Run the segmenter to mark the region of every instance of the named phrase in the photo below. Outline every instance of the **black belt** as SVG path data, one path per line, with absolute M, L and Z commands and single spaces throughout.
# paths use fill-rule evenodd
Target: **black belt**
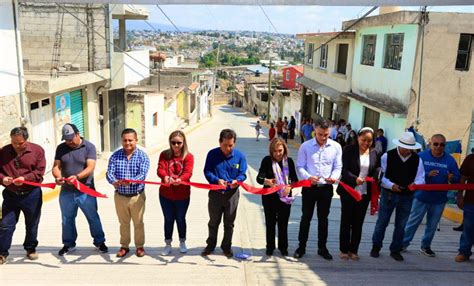
M 140 190 L 139 192 L 135 193 L 128 194 L 124 194 L 117 192 L 117 194 L 121 195 L 119 196 L 130 197 L 134 197 L 139 195 L 145 190 Z
M 27 195 L 32 192 L 32 190 L 24 191 L 13 191 L 8 189 L 6 189 L 10 192 L 18 196 L 22 196 Z

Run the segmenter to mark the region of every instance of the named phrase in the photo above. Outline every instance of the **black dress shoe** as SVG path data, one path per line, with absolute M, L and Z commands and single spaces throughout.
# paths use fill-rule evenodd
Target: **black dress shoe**
M 453 229 L 454 231 L 458 231 L 462 232 L 463 230 L 463 224 L 460 225 L 456 227 L 453 227 Z
M 224 257 L 225 256 L 228 258 L 232 258 L 234 255 L 233 251 L 230 249 L 228 250 L 223 250 Z
M 297 259 L 302 258 L 305 254 L 305 252 L 303 250 L 297 249 L 294 254 L 293 257 Z
M 391 252 L 390 256 L 397 261 L 403 261 L 404 259 L 402 255 L 401 256 L 400 252 Z
M 280 250 L 281 255 L 284 256 L 288 256 L 288 251 L 286 250 Z
M 273 249 L 266 249 L 266 255 L 268 256 L 272 256 L 274 251 Z
M 371 250 L 370 255 L 371 257 L 378 258 L 380 255 L 380 247 L 376 246 L 373 246 Z
M 210 255 L 213 251 L 207 248 L 206 248 L 201 252 L 201 256 L 206 256 Z
M 332 256 L 327 249 L 318 249 L 318 255 L 322 256 L 324 259 L 328 260 L 332 260 L 333 258 Z

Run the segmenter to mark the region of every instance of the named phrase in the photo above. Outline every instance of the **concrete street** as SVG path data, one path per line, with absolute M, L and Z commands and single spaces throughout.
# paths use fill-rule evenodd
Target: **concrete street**
M 260 196 L 241 192 L 239 207 L 233 242 L 234 253 L 244 252 L 252 255 L 248 262 L 225 258 L 219 248 L 208 258 L 201 257 L 200 252 L 205 245 L 208 218 L 207 207 L 207 190 L 192 189 L 191 202 L 187 216 L 189 253 L 182 255 L 175 246 L 170 256 L 160 256 L 164 244 L 163 217 L 158 198 L 158 187 L 150 186 L 146 189 L 147 203 L 145 214 L 146 244 L 147 255 L 142 258 L 135 257 L 133 245 L 129 255 L 121 259 L 114 257 L 119 245 L 119 227 L 113 199 L 99 199 L 99 209 L 110 252 L 106 254 L 100 254 L 94 249 L 85 218 L 80 211 L 77 220 L 78 232 L 77 251 L 64 257 L 58 257 L 57 253 L 61 247 L 61 223 L 58 199 L 44 203 L 39 233 L 39 261 L 27 261 L 22 245 L 24 236 L 23 217 L 17 226 L 7 264 L 0 266 L 0 285 L 156 285 L 164 284 L 179 285 L 199 284 L 206 285 L 380 285 L 474 285 L 474 262 L 462 263 L 454 262 L 459 242 L 460 233 L 452 230 L 454 224 L 443 219 L 431 247 L 438 256 L 434 258 L 426 257 L 419 252 L 420 238 L 425 226 L 421 226 L 403 262 L 397 262 L 389 256 L 388 246 L 393 228 L 389 227 L 386 234 L 386 246 L 382 250 L 380 259 L 370 258 L 371 238 L 376 218 L 367 214 L 360 251 L 361 261 L 342 261 L 339 257 L 340 202 L 336 195 L 333 200 L 329 221 L 330 225 L 328 247 L 334 257 L 334 261 L 326 261 L 316 254 L 317 223 L 316 214 L 314 216 L 306 256 L 298 261 L 291 257 L 296 248 L 301 210 L 301 199 L 297 199 L 292 208 L 289 230 L 290 257 L 281 257 L 278 251 L 270 258 L 265 256 L 265 226 Z M 232 128 L 238 133 L 237 148 L 246 153 L 249 166 L 247 183 L 253 184 L 262 158 L 268 153 L 268 140 L 265 136 L 257 143 L 253 126 L 257 119 L 237 109 L 222 105 L 216 109 L 211 120 L 189 134 L 187 139 L 191 151 L 195 156 L 195 166 L 192 181 L 205 182 L 203 171 L 204 161 L 208 150 L 217 146 L 219 131 L 224 128 Z M 113 197 L 113 189 L 104 178 L 97 181 L 97 190 Z M 152 162 L 147 180 L 157 180 L 156 169 L 159 152 L 150 155 Z M 297 150 L 290 143 L 290 155 L 296 160 Z M 95 174 L 103 172 L 104 164 L 100 165 Z M 175 241 L 178 241 L 175 227 Z

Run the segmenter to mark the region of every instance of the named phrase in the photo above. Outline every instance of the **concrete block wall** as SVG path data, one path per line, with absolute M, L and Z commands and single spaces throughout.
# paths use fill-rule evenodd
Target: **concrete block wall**
M 51 66 L 54 42 L 60 15 L 64 12 L 64 16 L 60 56 L 60 66 L 67 62 L 80 64 L 81 70 L 88 71 L 88 35 L 86 26 L 78 20 L 58 6 L 53 4 L 22 3 L 19 8 L 19 23 L 23 52 L 23 57 L 26 70 L 50 70 Z M 90 6 L 93 12 L 93 30 L 98 32 L 101 36 L 97 35 L 94 31 L 90 36 L 90 42 L 93 42 L 95 47 L 95 66 L 93 70 L 103 69 L 107 68 L 108 57 L 106 49 L 106 40 L 101 37 L 106 35 L 105 25 L 106 13 L 103 5 L 94 4 Z M 63 6 L 85 23 L 87 23 L 87 6 L 78 4 Z
M 0 147 L 10 143 L 10 138 L 9 136 L 11 129 L 20 125 L 20 113 L 19 108 L 20 104 L 19 97 L 16 93 L 15 95 L 4 96 L 0 96 Z

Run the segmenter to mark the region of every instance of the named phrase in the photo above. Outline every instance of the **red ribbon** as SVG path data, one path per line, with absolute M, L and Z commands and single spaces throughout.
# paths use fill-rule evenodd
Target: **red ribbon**
M 470 183 L 472 184 L 424 184 L 412 185 L 408 186 L 409 190 L 413 191 L 417 190 L 430 191 L 446 191 L 455 190 L 459 191 L 466 190 L 474 190 L 474 184 Z
M 339 181 L 339 185 L 341 185 L 346 192 L 350 195 L 358 202 L 362 200 L 362 198 L 361 194 L 354 189 L 348 185 L 341 181 Z
M 93 189 L 85 185 L 75 178 L 71 179 L 64 178 L 64 181 L 66 181 L 72 184 L 75 188 L 81 192 L 94 197 L 105 198 L 107 198 L 107 195 L 100 193 Z
M 378 201 L 380 194 L 380 190 L 376 181 L 376 180 L 370 177 L 366 177 L 365 180 L 367 182 L 371 184 L 371 195 L 370 210 L 370 214 L 373 215 L 378 211 Z
M 80 182 L 76 179 L 70 179 L 64 178 L 64 181 L 66 181 L 72 184 L 75 188 L 81 192 L 94 197 L 106 198 L 108 197 L 104 194 L 100 193 L 85 185 Z M 27 181 L 19 181 L 24 184 L 33 186 L 50 188 L 53 189 L 55 188 L 57 184 L 55 183 L 39 183 Z
M 23 184 L 28 185 L 39 187 L 42 187 L 54 189 L 56 186 L 56 184 L 54 183 L 39 183 L 27 181 L 18 180 L 18 182 L 22 182 Z

